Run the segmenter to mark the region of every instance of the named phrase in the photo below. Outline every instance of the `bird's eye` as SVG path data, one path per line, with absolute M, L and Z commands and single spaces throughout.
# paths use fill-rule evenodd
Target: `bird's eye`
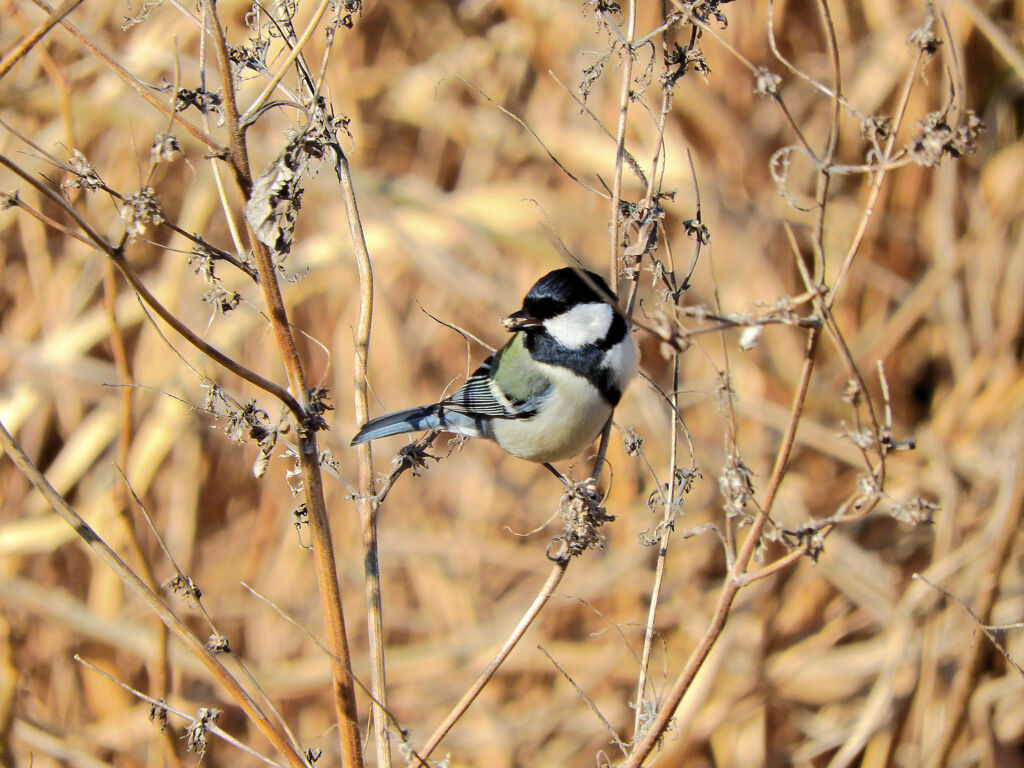
M 549 298 L 533 298 L 525 302 L 523 308 L 527 311 L 530 316 L 540 319 L 545 319 L 553 317 L 560 312 L 560 307 L 558 302 Z

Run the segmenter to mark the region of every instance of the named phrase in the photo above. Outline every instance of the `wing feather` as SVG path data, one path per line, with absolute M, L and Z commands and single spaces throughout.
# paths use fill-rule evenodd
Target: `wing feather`
M 525 399 L 510 398 L 503 393 L 492 377 L 492 369 L 495 362 L 495 355 L 491 355 L 467 380 L 455 394 L 441 403 L 442 407 L 448 410 L 475 416 L 511 419 L 527 418 L 535 414 L 547 391 L 541 392 Z

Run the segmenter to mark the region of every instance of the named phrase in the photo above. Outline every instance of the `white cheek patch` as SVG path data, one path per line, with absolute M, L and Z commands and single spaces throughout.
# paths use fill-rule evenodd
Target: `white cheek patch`
M 615 375 L 615 382 L 619 389 L 620 393 L 624 391 L 635 374 L 637 369 L 639 353 L 636 342 L 632 335 L 628 331 L 626 337 L 608 351 L 602 364 L 604 368 L 611 370 Z
M 603 302 L 580 304 L 557 316 L 544 322 L 547 331 L 556 341 L 570 349 L 576 349 L 588 344 L 596 344 L 606 337 L 614 317 L 614 309 L 608 304 Z

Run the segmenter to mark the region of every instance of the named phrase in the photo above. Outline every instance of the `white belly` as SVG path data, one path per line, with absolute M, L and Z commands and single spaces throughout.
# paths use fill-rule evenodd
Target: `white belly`
M 565 368 L 542 364 L 547 375 L 556 382 L 553 395 L 554 401 L 549 400 L 535 417 L 517 420 L 495 419 L 490 424 L 493 437 L 505 451 L 517 457 L 536 462 L 549 462 L 569 458 L 580 453 L 596 439 L 613 411 L 596 389 L 581 377 Z

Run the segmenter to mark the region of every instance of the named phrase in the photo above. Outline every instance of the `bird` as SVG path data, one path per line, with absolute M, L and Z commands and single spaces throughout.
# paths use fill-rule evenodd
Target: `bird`
M 544 275 L 528 291 L 519 310 L 502 320 L 505 328 L 514 334 L 505 346 L 488 357 L 453 395 L 435 403 L 386 414 L 366 422 L 351 441 L 352 446 L 387 436 L 430 429 L 491 440 L 512 456 L 547 465 L 556 475 L 561 476 L 549 463 L 577 456 L 599 436 L 637 369 L 638 349 L 625 316 L 619 310 L 614 293 L 597 273 L 567 266 Z

